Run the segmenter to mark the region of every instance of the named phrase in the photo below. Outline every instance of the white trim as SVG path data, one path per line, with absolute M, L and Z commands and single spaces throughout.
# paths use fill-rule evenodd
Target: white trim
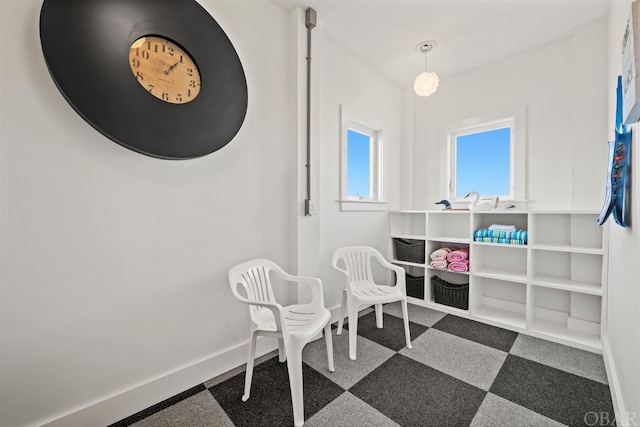
M 381 202 L 383 197 L 383 132 L 379 127 L 373 126 L 361 120 L 353 118 L 345 109 L 341 104 L 340 107 L 340 183 L 340 201 L 349 202 L 355 202 L 359 203 L 364 201 L 375 202 Z M 371 197 L 354 197 L 348 195 L 348 186 L 347 182 L 348 162 L 347 156 L 348 144 L 348 129 L 370 136 L 371 140 L 370 150 L 370 185 Z M 352 209 L 342 209 L 345 210 L 354 210 Z
M 638 426 L 638 418 L 640 414 L 631 413 L 627 412 L 623 397 L 620 378 L 617 371 L 607 336 L 606 334 L 602 336 L 602 352 L 610 390 L 615 415 L 616 425 L 623 427 Z M 630 420 L 630 416 L 635 417 Z M 633 420 L 633 423 L 628 422 Z
M 513 200 L 515 190 L 514 186 L 515 154 L 515 134 L 514 130 L 515 126 L 515 117 L 507 117 L 505 119 L 489 123 L 485 123 L 475 127 L 468 127 L 451 131 L 449 134 L 450 171 L 456 170 L 458 147 L 458 137 L 491 131 L 501 129 L 509 129 L 509 152 L 510 156 L 509 163 L 509 170 L 510 174 L 509 181 L 509 194 L 492 194 L 487 196 L 498 196 L 504 200 Z M 456 173 L 450 173 L 450 193 L 448 196 L 449 201 L 461 201 L 462 197 L 456 196 Z
M 340 211 L 383 211 L 387 210 L 388 201 L 364 199 L 347 199 L 345 200 L 337 200 L 340 204 Z
M 36 424 L 42 427 L 81 427 L 99 425 L 109 425 L 121 420 L 149 407 L 238 367 L 246 363 L 248 352 L 248 342 L 168 373 L 95 401 L 85 406 L 76 408 Z M 270 337 L 258 337 L 256 345 L 256 358 L 266 354 L 277 349 L 277 340 Z M 332 323 L 339 319 L 340 305 L 330 309 Z M 238 390 L 239 395 L 243 390 Z
M 504 127 L 511 127 L 511 138 L 512 142 L 511 149 L 511 194 L 502 200 L 519 200 L 526 199 L 526 106 L 521 106 L 507 110 L 483 115 L 448 123 L 441 127 L 441 138 L 446 144 L 446 160 L 442 180 L 442 194 L 446 194 L 451 202 L 463 200 L 456 197 L 454 193 L 455 179 L 452 175 L 454 169 L 455 155 L 455 136 Z M 506 126 L 509 121 L 513 122 Z
M 165 400 L 175 395 L 207 381 L 246 363 L 248 352 L 248 344 L 243 344 L 158 377 L 105 397 L 80 408 L 73 409 L 52 419 L 37 423 L 43 427 L 83 427 L 93 425 L 109 425 Z M 277 341 L 272 338 L 259 337 L 256 346 L 256 358 L 277 349 Z

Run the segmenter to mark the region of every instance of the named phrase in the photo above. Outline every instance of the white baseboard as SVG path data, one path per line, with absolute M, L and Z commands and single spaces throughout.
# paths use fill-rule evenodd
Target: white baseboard
M 79 427 L 109 425 L 132 415 L 138 412 L 238 367 L 246 363 L 248 344 L 243 344 L 156 378 L 146 382 L 98 400 L 85 406 L 70 410 L 38 424 L 44 427 Z M 256 358 L 261 356 L 277 349 L 277 341 L 273 338 L 259 337 L 256 346 Z M 332 308 L 332 323 L 338 320 L 340 306 Z
M 248 346 L 245 344 L 228 350 L 134 387 L 72 411 L 40 424 L 44 427 L 79 427 L 109 425 L 165 400 L 173 396 L 246 363 Z M 256 346 L 256 358 L 277 349 L 277 341 L 272 338 L 259 337 Z
M 613 406 L 615 413 L 616 425 L 623 427 L 630 426 L 629 421 L 629 414 L 626 409 L 622 395 L 621 387 L 619 378 L 611 352 L 610 346 L 606 334 L 602 338 L 602 353 L 609 384 Z

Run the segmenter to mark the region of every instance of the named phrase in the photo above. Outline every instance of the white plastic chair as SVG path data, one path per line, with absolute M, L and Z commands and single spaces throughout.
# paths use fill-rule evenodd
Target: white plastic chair
M 255 259 L 237 265 L 231 268 L 228 273 L 231 289 L 237 299 L 249 305 L 250 319 L 250 330 L 249 353 L 246 371 L 244 394 L 241 399 L 245 402 L 249 399 L 255 355 L 256 339 L 258 335 L 270 336 L 278 338 L 280 362 L 287 361 L 293 408 L 294 422 L 295 426 L 303 426 L 304 420 L 302 362 L 302 348 L 324 329 L 328 359 L 329 371 L 334 372 L 333 350 L 331 334 L 330 313 L 324 306 L 322 283 L 318 278 L 294 276 L 285 272 L 272 261 L 264 259 Z M 276 301 L 273 290 L 270 276 L 272 272 L 286 282 L 305 283 L 311 287 L 311 302 L 307 304 L 298 304 L 283 306 Z M 245 296 L 238 291 L 239 285 L 243 289 Z
M 374 305 L 376 314 L 376 327 L 383 328 L 383 317 L 382 304 L 397 301 L 401 301 L 407 347 L 412 349 L 409 329 L 406 293 L 406 281 L 405 270 L 401 267 L 390 263 L 374 248 L 361 246 L 340 248 L 335 250 L 332 259 L 333 267 L 343 272 L 346 279 L 346 288 L 343 293 L 340 315 L 337 332 L 339 336 L 342 332 L 346 307 L 348 311 L 349 333 L 349 358 L 356 361 L 356 345 L 358 314 L 359 308 L 365 305 Z M 376 259 L 382 266 L 395 272 L 396 281 L 395 286 L 379 285 L 374 282 L 371 265 L 371 258 Z

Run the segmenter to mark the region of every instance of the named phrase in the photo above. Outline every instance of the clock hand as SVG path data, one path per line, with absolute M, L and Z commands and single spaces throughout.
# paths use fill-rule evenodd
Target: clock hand
M 170 74 L 168 73 L 178 65 L 179 61 L 177 62 L 171 66 L 166 70 L 163 72 L 166 74 Z

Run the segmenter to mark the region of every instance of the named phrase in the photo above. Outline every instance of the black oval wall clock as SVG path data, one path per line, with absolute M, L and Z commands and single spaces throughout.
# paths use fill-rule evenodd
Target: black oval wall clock
M 226 34 L 208 12 L 194 0 L 44 0 L 40 17 L 40 36 L 45 61 L 55 84 L 68 102 L 88 123 L 109 138 L 121 145 L 142 154 L 165 159 L 187 159 L 207 155 L 227 145 L 238 132 L 245 118 L 248 98 L 245 74 L 236 51 Z

